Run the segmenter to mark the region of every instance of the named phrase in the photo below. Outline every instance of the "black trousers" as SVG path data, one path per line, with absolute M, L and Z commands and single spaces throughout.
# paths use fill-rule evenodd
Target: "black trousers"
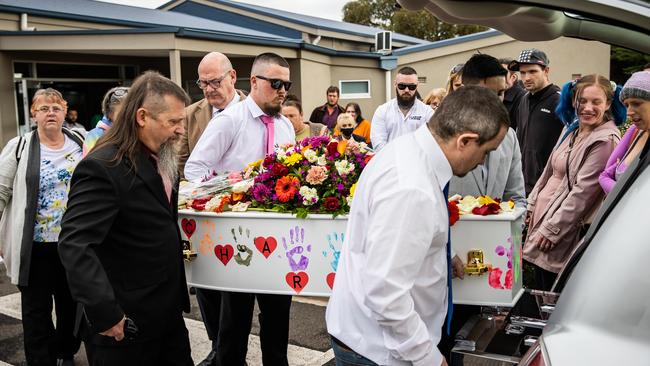
M 112 341 L 106 342 L 106 337 L 98 335 L 93 336 L 90 342 L 92 350 L 90 366 L 193 366 L 188 332 L 183 320 L 182 314 L 179 310 L 178 315 L 170 316 L 168 326 L 161 336 L 153 339 L 129 341 L 125 339 L 119 342 Z M 104 339 L 99 342 L 94 341 L 103 337 Z
M 64 269 L 60 261 L 57 250 L 57 243 L 51 243 L 33 242 L 28 285 L 19 287 L 21 294 L 22 318 L 24 337 L 24 346 L 27 364 L 31 366 L 50 365 L 56 365 L 56 358 L 73 358 L 80 346 L 80 341 L 73 335 L 75 315 L 75 306 L 69 290 Z M 55 306 L 56 320 L 56 326 L 52 321 L 53 297 Z
M 533 288 L 539 290 L 550 291 L 558 275 L 557 273 L 551 272 L 544 269 L 532 263 L 528 262 L 526 263 L 533 268 L 534 272 L 534 279 L 535 283 Z
M 221 306 L 221 291 L 198 288 L 195 288 L 197 300 L 202 317 L 208 336 L 212 343 L 212 350 L 217 350 L 217 342 L 220 322 Z
M 240 366 L 245 365 L 247 350 L 248 339 L 251 329 L 254 304 L 256 297 L 260 310 L 259 318 L 260 328 L 260 338 L 263 364 L 269 366 L 288 366 L 287 356 L 290 310 L 292 297 L 288 295 L 277 295 L 222 292 L 222 313 L 218 341 L 218 358 L 220 366 Z

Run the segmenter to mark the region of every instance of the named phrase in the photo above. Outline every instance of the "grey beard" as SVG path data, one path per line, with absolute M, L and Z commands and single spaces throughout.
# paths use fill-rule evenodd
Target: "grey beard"
M 161 146 L 158 156 L 159 159 L 158 164 L 159 169 L 161 174 L 167 176 L 172 184 L 173 185 L 176 181 L 178 177 L 178 165 L 179 161 L 177 147 L 177 140 L 170 139 Z

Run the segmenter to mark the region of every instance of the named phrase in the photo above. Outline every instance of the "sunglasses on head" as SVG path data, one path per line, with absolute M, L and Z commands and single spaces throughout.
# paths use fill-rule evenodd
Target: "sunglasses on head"
M 416 90 L 417 86 L 416 84 L 408 84 L 400 83 L 396 85 L 399 90 L 404 90 L 407 88 L 411 91 L 412 91 Z
M 128 93 L 128 88 L 124 87 L 117 87 L 111 94 L 109 98 L 110 103 L 115 103 L 121 101 Z
M 263 76 L 256 75 L 255 77 L 259 79 L 264 80 L 269 82 L 272 89 L 279 90 L 283 85 L 286 92 L 291 88 L 292 82 L 290 81 L 284 81 L 280 79 L 275 79 L 267 78 Z

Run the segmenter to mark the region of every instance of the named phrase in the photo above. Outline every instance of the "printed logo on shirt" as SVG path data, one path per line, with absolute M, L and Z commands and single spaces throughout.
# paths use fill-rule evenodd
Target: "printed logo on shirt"
M 409 119 L 414 120 L 421 120 L 422 116 L 410 116 Z
M 542 112 L 549 113 L 550 115 L 551 111 L 550 110 L 545 108 L 541 108 L 540 111 Z

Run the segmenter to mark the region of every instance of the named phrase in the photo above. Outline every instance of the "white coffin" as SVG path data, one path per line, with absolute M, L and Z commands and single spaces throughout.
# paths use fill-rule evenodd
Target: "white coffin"
M 262 212 L 246 212 L 242 213 L 226 212 L 218 214 L 180 210 L 179 223 L 184 241 L 188 240 L 198 257 L 185 265 L 188 284 L 197 287 L 239 292 L 266 293 L 317 296 L 329 296 L 348 219 L 342 216 L 332 220 L 331 215 L 310 215 L 308 219 L 300 220 L 289 214 Z M 462 217 L 452 228 L 452 245 L 456 253 L 465 261 L 467 250 L 482 248 L 487 262 L 503 272 L 501 281 L 504 282 L 508 259 L 507 255 L 499 256 L 495 249 L 501 245 L 505 251 L 512 250 L 513 288 L 495 288 L 489 284 L 489 274 L 478 276 L 466 276 L 464 280 L 453 280 L 454 302 L 462 304 L 513 305 L 521 292 L 521 235 L 522 211 L 485 217 L 471 215 Z
M 492 270 L 487 273 L 477 276 L 465 275 L 463 280 L 453 279 L 453 303 L 462 304 L 500 306 L 513 306 L 523 293 L 522 278 L 522 259 L 521 255 L 522 241 L 523 215 L 525 211 L 522 207 L 512 212 L 487 216 L 465 215 L 452 227 L 451 240 L 453 250 L 463 261 L 467 262 L 467 252 L 474 249 L 482 249 L 484 256 L 484 262 L 492 266 Z M 512 279 L 506 282 L 506 276 Z

